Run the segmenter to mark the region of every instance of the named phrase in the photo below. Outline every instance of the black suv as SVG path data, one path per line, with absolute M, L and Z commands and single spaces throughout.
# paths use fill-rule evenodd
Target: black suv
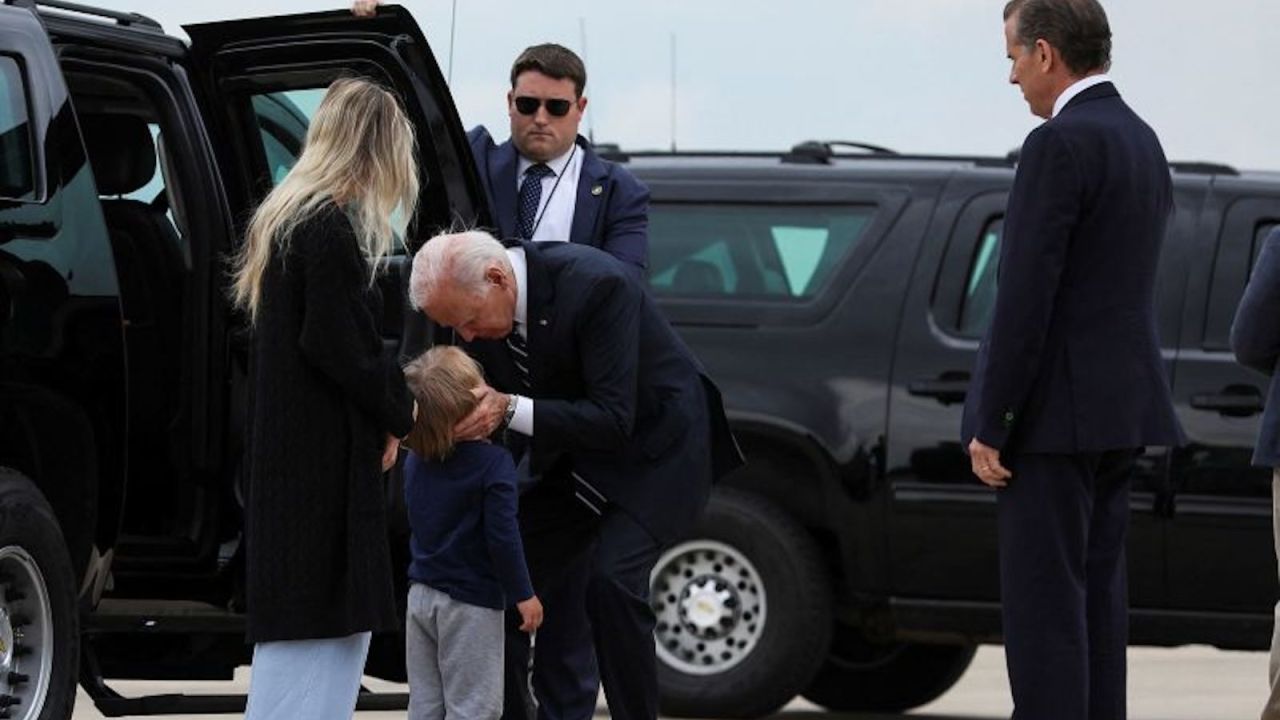
M 798 693 L 832 710 L 904 709 L 931 701 L 961 677 L 979 643 L 1000 641 L 995 495 L 973 477 L 959 441 L 960 415 L 975 352 L 992 310 L 1002 221 L 1017 158 L 913 157 L 849 143 L 804 143 L 783 154 L 612 153 L 651 187 L 651 284 L 662 307 L 720 385 L 749 465 L 718 488 L 699 533 L 662 557 L 654 574 L 653 597 L 666 710 L 701 716 L 753 716 L 772 711 Z M 1157 319 L 1178 413 L 1190 439 L 1187 448 L 1147 450 L 1135 479 L 1129 552 L 1132 643 L 1156 645 L 1203 643 L 1225 648 L 1266 648 L 1278 583 L 1271 533 L 1271 473 L 1248 466 L 1267 379 L 1237 366 L 1227 344 L 1232 317 L 1264 235 L 1280 221 L 1280 173 L 1242 173 L 1221 165 L 1172 164 L 1176 206 L 1160 261 Z
M 191 45 L 166 35 L 148 18 L 58 2 L 0 2 L 0 586 L 0 717 L 68 718 L 79 679 L 104 715 L 235 710 L 244 698 L 121 698 L 103 678 L 221 678 L 248 661 L 240 604 L 241 489 L 238 474 L 247 339 L 225 297 L 227 257 L 258 198 L 291 167 L 324 88 L 341 74 L 360 73 L 397 90 L 416 126 L 423 182 L 416 236 L 456 223 L 483 223 L 486 217 L 471 157 L 449 91 L 420 30 L 404 9 L 384 6 L 375 19 L 355 19 L 347 11 L 187 26 Z M 383 277 L 389 300 L 382 323 L 387 343 L 400 343 L 416 320 L 404 313 L 401 254 Z M 371 651 L 369 672 L 390 679 L 403 678 L 403 650 L 391 639 Z M 372 697 L 363 707 L 403 703 L 403 698 Z

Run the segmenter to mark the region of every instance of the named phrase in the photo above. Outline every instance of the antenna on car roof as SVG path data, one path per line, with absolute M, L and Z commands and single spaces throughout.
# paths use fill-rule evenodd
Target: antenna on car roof
M 591 67 L 588 57 L 587 37 L 585 27 L 585 18 L 579 15 L 578 20 L 579 24 L 580 40 L 583 64 L 587 67 Z M 589 104 L 586 111 L 587 133 L 587 138 L 592 147 L 595 144 L 593 122 L 594 114 Z
M 671 96 L 671 152 L 677 152 L 676 134 L 677 124 L 677 44 L 676 35 L 673 31 L 670 36 L 670 50 L 671 72 L 670 84 Z
M 452 5 L 450 27 L 450 38 L 448 64 L 447 68 L 446 79 L 447 84 L 451 86 L 451 80 L 454 52 L 456 27 L 457 5 L 457 0 L 453 0 Z

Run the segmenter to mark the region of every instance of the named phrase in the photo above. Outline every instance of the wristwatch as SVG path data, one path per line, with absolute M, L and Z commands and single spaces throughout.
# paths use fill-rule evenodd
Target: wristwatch
M 499 430 L 504 430 L 508 427 L 514 416 L 517 404 L 518 395 L 510 394 L 506 408 L 499 426 Z

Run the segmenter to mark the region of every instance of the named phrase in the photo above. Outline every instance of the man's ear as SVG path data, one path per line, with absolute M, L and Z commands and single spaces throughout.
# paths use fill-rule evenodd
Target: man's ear
M 1045 39 L 1037 39 L 1034 50 L 1036 54 L 1035 59 L 1041 70 L 1046 73 L 1051 72 L 1057 59 L 1055 56 L 1056 50 Z
M 490 265 L 485 272 L 485 278 L 487 282 L 500 288 L 505 287 L 508 281 L 506 274 L 503 269 L 496 265 Z

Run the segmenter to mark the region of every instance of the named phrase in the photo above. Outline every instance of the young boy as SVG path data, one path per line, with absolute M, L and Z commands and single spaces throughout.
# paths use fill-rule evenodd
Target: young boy
M 408 599 L 406 657 L 410 691 L 409 720 L 496 720 L 502 712 L 503 698 L 504 607 L 513 600 L 521 616 L 523 632 L 533 632 L 542 622 L 543 608 L 531 588 L 516 518 L 518 496 L 515 469 L 508 450 L 479 440 L 454 444 L 452 428 L 473 409 L 477 400 L 471 391 L 483 382 L 479 365 L 457 347 L 435 347 L 410 363 L 403 372 L 417 403 L 415 427 L 404 443 L 411 451 L 405 463 L 405 494 L 411 528 L 410 594 Z

